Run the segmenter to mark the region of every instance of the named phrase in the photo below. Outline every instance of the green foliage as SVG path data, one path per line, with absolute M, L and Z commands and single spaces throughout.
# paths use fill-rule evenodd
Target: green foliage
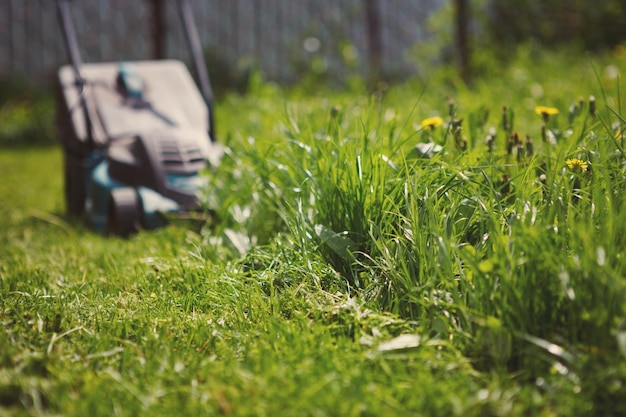
M 550 56 L 523 46 L 516 54 L 514 67 L 499 68 L 499 76 L 476 80 L 471 89 L 447 72 L 433 73 L 428 84 L 416 80 L 370 93 L 323 91 L 311 97 L 301 89 L 287 92 L 252 75 L 249 96 L 228 95 L 217 106 L 220 140 L 229 147 L 221 167 L 207 174 L 206 205 L 216 210 L 219 221 L 197 232 L 173 226 L 123 239 L 98 237 L 62 215 L 61 149 L 51 147 L 4 149 L 0 154 L 0 201 L 0 382 L 0 413 L 10 415 L 375 415 L 492 416 L 621 415 L 625 413 L 626 349 L 625 226 L 624 100 L 614 69 L 624 68 L 623 56 L 609 55 L 580 63 L 567 52 Z M 535 113 L 535 106 L 555 107 L 560 113 L 546 116 Z
M 0 106 L 0 146 L 5 147 L 9 146 L 14 147 L 18 146 L 20 147 L 34 145 L 52 145 L 56 139 L 54 135 L 54 128 L 51 115 L 53 105 L 50 99 L 43 99 L 21 98 L 19 99 L 12 99 L 5 102 Z
M 509 369 L 525 380 L 550 380 L 551 389 L 564 389 L 551 373 L 569 375 L 566 389 L 594 391 L 585 374 L 595 381 L 603 372 L 596 362 L 600 357 L 622 357 L 617 341 L 626 307 L 623 251 L 624 215 L 621 211 L 625 183 L 622 100 L 612 68 L 622 66 L 619 54 L 581 65 L 566 53 L 551 57 L 520 48 L 516 66 L 505 69 L 505 78 L 478 80 L 471 91 L 459 83 L 427 85 L 426 95 L 454 96 L 445 105 L 422 102 L 419 85 L 378 92 L 369 98 L 335 95 L 332 101 L 290 103 L 270 147 L 257 154 L 256 162 L 263 168 L 249 178 L 263 178 L 271 193 L 256 204 L 271 206 L 301 252 L 313 251 L 312 256 L 322 256 L 341 277 L 331 281 L 370 305 L 417 323 L 422 335 L 453 341 L 480 370 Z M 429 159 L 419 158 L 413 147 L 420 142 L 441 145 L 443 150 Z M 421 128 L 414 120 L 435 114 L 446 115 L 441 128 Z M 560 114 L 550 116 L 536 114 L 537 105 L 555 104 Z M 585 407 L 602 406 L 589 396 Z M 618 394 L 624 374 L 614 380 Z M 573 86 L 568 79 L 570 75 L 578 80 Z
M 48 92 L 40 88 L 36 88 L 17 77 L 5 77 L 0 79 L 0 147 L 21 147 L 35 145 L 52 145 L 56 141 L 53 118 L 53 103 L 52 98 Z
M 509 2 L 493 1 L 488 2 L 489 13 L 488 32 L 493 43 L 504 49 L 508 48 L 512 45 L 532 39 L 545 46 L 552 46 L 575 43 L 582 46 L 587 50 L 596 51 L 613 47 L 626 40 L 626 31 L 620 21 L 626 10 L 626 6 L 623 1 L 615 0 L 602 0 L 591 2 L 582 0 L 570 1 L 566 3 L 554 0 L 548 1 L 531 1 L 526 0 Z

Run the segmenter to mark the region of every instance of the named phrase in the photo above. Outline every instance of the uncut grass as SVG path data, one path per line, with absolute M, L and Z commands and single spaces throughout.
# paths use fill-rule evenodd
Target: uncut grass
M 316 249 L 340 274 L 335 284 L 366 303 L 417 323 L 416 332 L 454 342 L 481 370 L 507 370 L 518 379 L 530 382 L 550 380 L 554 387 L 564 384 L 598 412 L 623 412 L 623 362 L 624 272 L 624 229 L 623 196 L 625 175 L 622 104 L 618 79 L 604 76 L 591 60 L 582 66 L 545 59 L 535 67 L 521 64 L 513 68 L 508 79 L 478 82 L 473 91 L 452 86 L 434 102 L 420 88 L 380 91 L 368 98 L 338 97 L 315 108 L 302 101 L 287 110 L 283 121 L 262 152 L 250 148 L 239 157 L 259 173 L 256 184 L 270 199 L 255 203 L 297 236 L 295 241 L 315 240 Z M 415 128 L 416 121 L 434 114 L 463 120 L 467 150 L 460 149 L 449 126 L 428 133 Z M 414 156 L 413 146 L 429 136 L 444 147 L 443 153 L 427 161 Z M 531 136 L 534 150 L 528 155 L 525 145 L 509 154 L 506 147 L 513 132 Z M 533 109 L 547 103 L 560 107 L 560 114 L 545 121 Z M 590 163 L 587 172 L 574 172 L 565 163 L 572 157 Z M 491 126 L 496 128 L 494 150 L 489 152 L 484 141 Z M 611 65 L 623 66 L 623 57 L 616 55 Z M 590 95 L 596 96 L 596 112 L 591 111 Z M 507 126 L 502 122 L 501 107 L 506 106 Z M 444 100 L 446 94 L 454 99 L 452 107 Z M 439 94 L 442 83 L 432 89 Z M 519 59 L 529 59 L 528 50 Z

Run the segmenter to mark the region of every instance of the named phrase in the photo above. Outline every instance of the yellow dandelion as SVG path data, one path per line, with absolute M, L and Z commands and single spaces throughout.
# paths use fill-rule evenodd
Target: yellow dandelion
M 588 168 L 588 163 L 580 159 L 576 158 L 571 158 L 566 160 L 566 164 L 570 170 L 574 171 L 575 172 L 586 172 Z
M 422 129 L 430 128 L 433 129 L 443 124 L 443 119 L 440 117 L 436 116 L 434 117 L 430 117 L 425 119 L 421 121 L 420 125 Z
M 535 113 L 539 115 L 546 116 L 555 115 L 559 113 L 559 111 L 557 108 L 544 106 L 536 106 L 535 109 Z
M 559 113 L 559 111 L 557 108 L 544 106 L 536 106 L 535 109 L 535 113 L 541 115 L 545 124 L 547 124 L 551 115 L 555 115 Z

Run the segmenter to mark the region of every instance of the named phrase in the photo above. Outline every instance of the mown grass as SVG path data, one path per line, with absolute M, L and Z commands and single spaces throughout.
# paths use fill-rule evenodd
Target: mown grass
M 523 48 L 513 66 L 496 70 L 468 88 L 443 72 L 432 76 L 428 84 L 416 81 L 378 89 L 303 95 L 258 82 L 249 96 L 230 96 L 218 105 L 219 133 L 230 149 L 220 168 L 211 173 L 204 200 L 218 211 L 220 221 L 197 232 L 173 226 L 123 239 L 99 237 L 62 215 L 61 153 L 57 148 L 5 148 L 0 153 L 1 191 L 0 320 L 0 408 L 7 415 L 544 415 L 622 415 L 626 409 L 626 350 L 624 260 L 626 217 L 622 208 L 625 183 L 623 100 L 613 68 L 626 68 L 622 54 L 585 61 L 565 54 L 545 58 Z M 443 149 L 431 158 L 420 157 L 414 146 L 431 140 Z M 555 106 L 561 112 L 546 121 L 534 112 L 537 105 Z M 445 123 L 433 130 L 419 127 L 420 120 L 439 115 Z M 588 164 L 586 171 L 570 169 L 565 161 L 574 157 Z M 521 149 L 506 150 L 514 131 L 522 138 Z M 597 97 L 595 116 L 589 110 L 589 95 Z M 570 122 L 567 112 L 571 103 L 578 106 Z M 532 137 L 532 154 L 527 151 L 525 135 Z M 484 139 L 490 134 L 494 140 L 491 153 Z M 507 127 L 501 118 L 506 105 Z

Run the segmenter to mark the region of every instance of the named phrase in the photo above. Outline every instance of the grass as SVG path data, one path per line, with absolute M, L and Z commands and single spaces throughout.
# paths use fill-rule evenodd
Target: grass
M 207 174 L 211 183 L 203 199 L 218 210 L 220 221 L 197 232 L 174 226 L 135 235 L 128 240 L 100 237 L 62 215 L 61 150 L 47 146 L 15 147 L 13 138 L 1 151 L 0 228 L 0 412 L 9 415 L 462 415 L 568 415 L 622 415 L 626 408 L 625 241 L 626 215 L 622 209 L 626 179 L 622 137 L 615 132 L 624 128 L 623 100 L 610 66 L 625 68 L 624 57 L 617 54 L 582 62 L 566 54 L 547 57 L 522 48 L 515 63 L 477 80 L 470 89 L 441 71 L 427 83 L 413 81 L 368 93 L 361 90 L 310 95 L 283 91 L 267 83 L 255 83 L 252 95 L 227 97 L 217 106 L 220 138 L 230 149 L 220 168 Z M 441 153 L 421 158 L 414 145 L 430 141 L 442 146 Z M 439 115 L 445 123 L 433 130 L 419 128 L 420 120 Z M 536 105 L 555 106 L 560 112 L 546 120 L 534 112 Z M 522 138 L 521 149 L 506 152 L 513 132 Z M 569 168 L 565 160 L 576 158 L 588 164 L 587 170 Z M 588 96 L 596 96 L 596 115 L 590 113 Z M 575 102 L 579 108 L 570 122 L 567 109 Z M 526 135 L 530 135 L 534 152 L 527 154 Z M 494 140 L 491 153 L 484 139 L 490 134 Z

